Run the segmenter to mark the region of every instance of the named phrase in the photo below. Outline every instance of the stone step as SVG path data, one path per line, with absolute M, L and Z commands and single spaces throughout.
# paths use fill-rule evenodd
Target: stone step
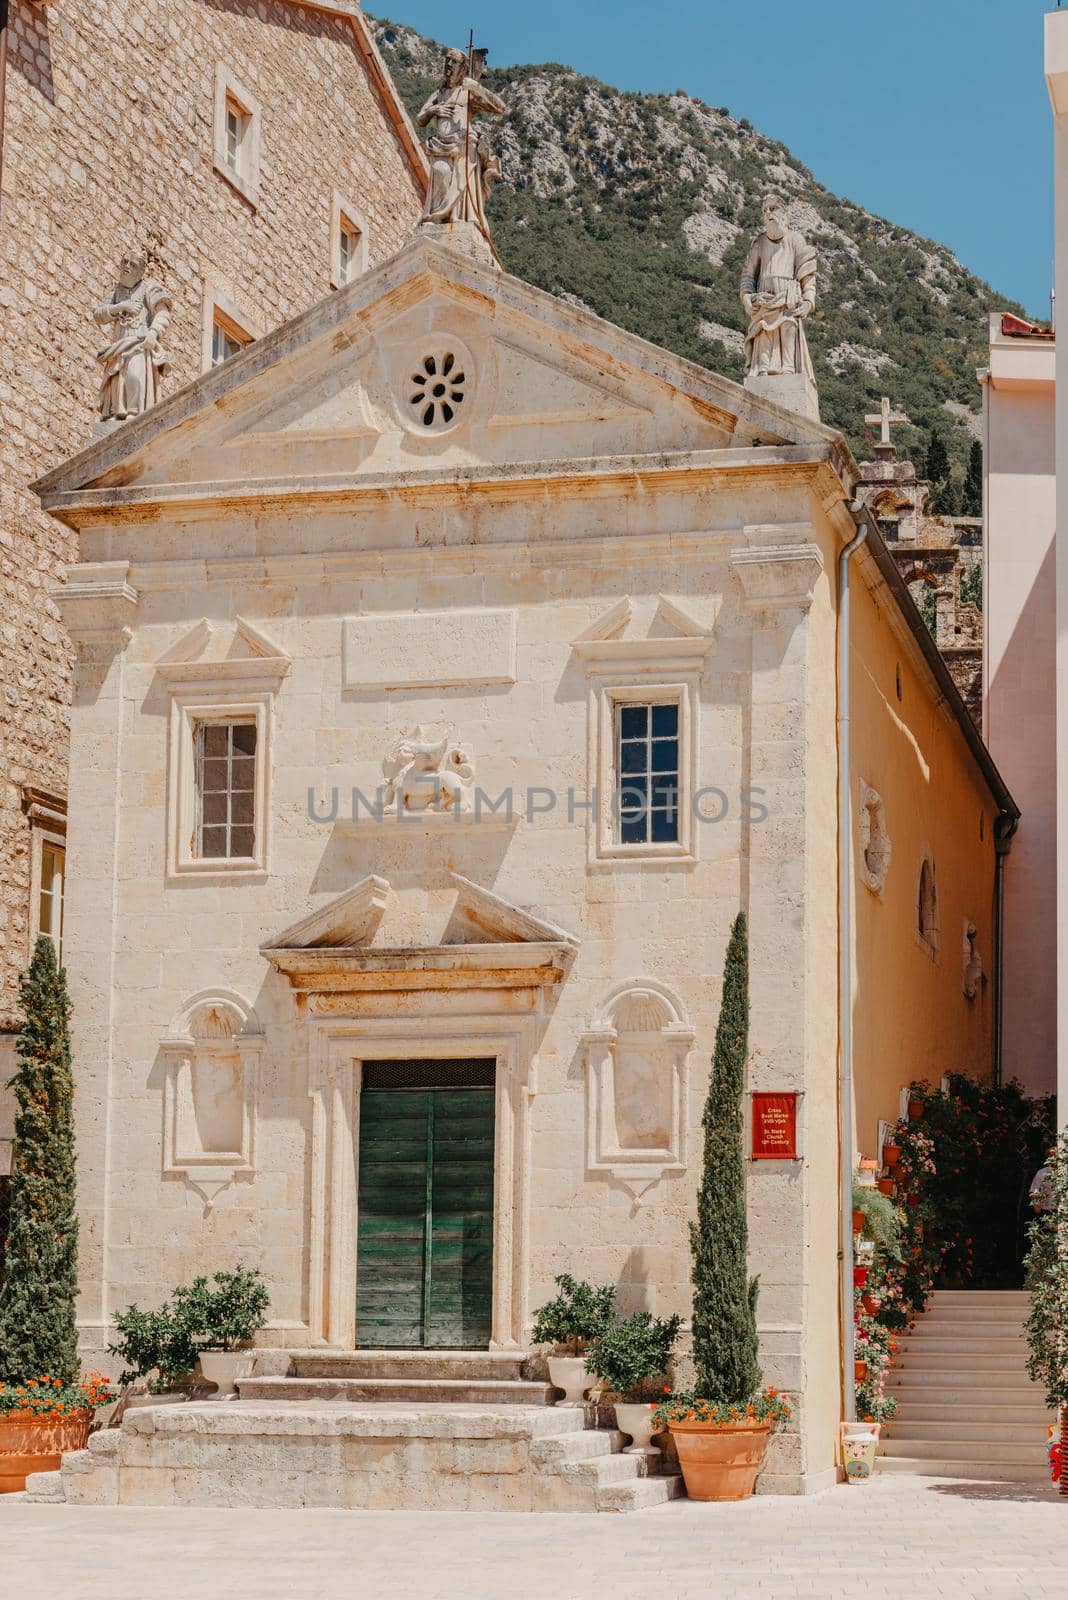
M 1048 1465 L 1035 1466 L 989 1459 L 969 1462 L 936 1458 L 894 1457 L 880 1455 L 876 1471 L 969 1481 L 988 1481 L 1047 1484 L 1052 1488 Z
M 613 1454 L 623 1448 L 624 1435 L 616 1429 L 586 1429 L 585 1431 L 540 1438 L 531 1444 L 531 1462 L 540 1467 L 550 1468 L 565 1462 L 573 1462 Z
M 402 1404 L 408 1403 L 440 1404 L 549 1406 L 556 1392 L 550 1384 L 506 1379 L 474 1379 L 427 1377 L 297 1377 L 275 1378 L 264 1377 L 239 1380 L 238 1390 L 242 1400 L 265 1402 L 329 1402 Z
M 63 1503 L 66 1497 L 63 1484 L 62 1473 L 60 1469 L 52 1471 L 34 1473 L 27 1476 L 24 1494 L 19 1496 L 30 1503 Z M 10 1503 L 17 1496 L 9 1495 L 4 1497 L 5 1503 Z
M 893 1391 L 893 1396 L 898 1402 L 898 1410 L 890 1426 L 897 1431 L 916 1422 L 953 1422 L 959 1420 L 977 1419 L 985 1415 L 993 1426 L 1005 1424 L 1021 1424 L 1043 1428 L 1056 1418 L 1040 1400 L 1030 1404 L 992 1403 L 989 1394 L 982 1403 L 976 1403 L 973 1395 L 969 1394 L 967 1399 L 955 1405 L 949 1396 L 942 1404 L 918 1399 L 914 1390 L 906 1395 L 899 1391 Z
M 1027 1379 L 1025 1360 L 1018 1352 L 1002 1353 L 994 1351 L 973 1351 L 964 1346 L 949 1349 L 921 1351 L 905 1343 L 900 1348 L 895 1361 L 895 1371 L 910 1370 L 933 1372 L 950 1372 L 961 1371 L 984 1372 L 988 1374 L 1019 1372 Z
M 1016 1385 L 998 1388 L 979 1382 L 971 1384 L 954 1379 L 952 1383 L 928 1382 L 921 1374 L 906 1381 L 896 1373 L 887 1377 L 885 1391 L 902 1405 L 916 1403 L 921 1405 L 944 1404 L 979 1415 L 1002 1406 L 1045 1410 L 1044 1392 L 1035 1385 Z M 941 1380 L 945 1375 L 935 1375 Z
M 973 1336 L 926 1329 L 918 1330 L 899 1346 L 900 1355 L 914 1359 L 929 1359 L 944 1355 L 965 1355 L 969 1358 L 992 1356 L 1026 1364 L 1028 1347 L 1025 1337 L 1019 1334 L 992 1337 L 987 1335 Z
M 556 1466 L 555 1471 L 567 1481 L 579 1484 L 590 1484 L 597 1491 L 608 1486 L 631 1481 L 645 1476 L 645 1465 L 643 1456 L 609 1453 L 572 1461 L 563 1461 Z
M 683 1480 L 679 1473 L 663 1473 L 654 1476 L 638 1478 L 630 1482 L 614 1484 L 600 1490 L 598 1497 L 598 1510 L 602 1512 L 628 1512 L 651 1508 L 681 1497 L 684 1493 Z
M 932 1292 L 927 1307 L 940 1307 L 944 1305 L 960 1306 L 965 1308 L 978 1305 L 993 1305 L 997 1306 L 1026 1305 L 1030 1304 L 1030 1294 L 1026 1289 L 1012 1290 L 955 1290 L 939 1289 Z
M 1023 1443 L 999 1440 L 996 1452 L 984 1447 L 982 1443 L 966 1438 L 919 1439 L 914 1437 L 902 1438 L 893 1435 L 880 1443 L 879 1453 L 888 1457 L 932 1458 L 963 1461 L 984 1460 L 993 1457 L 1000 1462 L 1017 1462 L 1025 1464 L 1041 1464 L 1046 1458 L 1046 1447 L 1043 1438 L 1030 1439 Z
M 911 1412 L 897 1414 L 889 1426 L 889 1437 L 898 1442 L 917 1440 L 951 1440 L 985 1442 L 990 1444 L 1013 1443 L 1032 1445 L 1037 1441 L 1045 1449 L 1046 1423 L 1042 1416 L 1036 1421 L 1029 1419 L 1022 1422 L 997 1420 L 992 1417 L 980 1420 L 963 1420 L 958 1417 L 946 1417 L 933 1420 L 916 1418 Z
M 288 1376 L 298 1378 L 365 1378 L 456 1379 L 486 1381 L 519 1381 L 522 1377 L 528 1354 L 521 1351 L 452 1351 L 366 1349 L 350 1351 L 294 1351 L 289 1358 Z

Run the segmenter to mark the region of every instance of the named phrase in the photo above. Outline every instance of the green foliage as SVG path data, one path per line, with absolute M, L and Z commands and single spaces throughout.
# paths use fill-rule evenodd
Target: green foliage
M 748 240 L 760 225 L 759 195 L 775 182 L 771 169 L 783 164 L 796 176 L 798 191 L 826 224 L 819 237 L 819 302 L 807 326 L 825 421 L 841 429 L 858 457 L 872 455 L 862 418 L 889 392 L 914 423 L 898 443 L 907 451 L 938 429 L 947 450 L 946 484 L 964 474 L 973 435 L 948 405 L 979 409 L 975 370 L 986 358 L 988 312 L 1014 308 L 963 268 L 946 248 L 877 217 L 832 194 L 780 143 L 693 97 L 625 94 L 558 64 L 514 66 L 488 72 L 486 83 L 511 106 L 502 145 L 506 177 L 490 196 L 489 213 L 496 244 L 507 270 L 552 293 L 576 296 L 598 313 L 656 344 L 739 380 L 743 359 L 706 325 L 739 331 L 745 326 L 737 286 Z M 398 24 L 379 20 L 374 33 L 409 111 L 417 111 L 440 79 L 441 46 Z M 702 245 L 701 219 L 720 219 L 728 225 L 714 249 Z M 694 217 L 693 245 L 682 229 Z M 875 369 L 866 351 L 885 358 Z
M 935 637 L 937 622 L 936 597 L 936 590 L 933 584 L 925 582 L 922 586 L 920 597 L 919 609 L 921 617 L 932 636 Z
M 983 566 L 981 560 L 972 564 L 961 580 L 960 589 L 960 598 L 962 603 L 974 605 L 981 612 L 983 608 Z
M 78 1227 L 75 1203 L 75 1152 L 69 1023 L 70 1011 L 65 972 L 58 965 L 52 940 L 38 937 L 32 962 L 19 994 L 23 1023 L 16 1043 L 19 1066 L 9 1085 L 14 1091 L 16 1103 L 14 1159 L 4 1280 L 0 1290 L 0 1380 L 20 1385 L 47 1372 L 66 1385 L 76 1381 L 79 1371 L 75 1319 L 77 1280 Z
M 156 1392 L 172 1390 L 192 1373 L 198 1354 L 198 1348 L 172 1302 L 167 1303 L 153 1311 L 142 1311 L 135 1303 L 114 1316 L 114 1322 L 120 1338 L 108 1346 L 109 1353 L 121 1358 L 124 1367 L 118 1383 L 123 1387 L 154 1373 L 155 1378 L 149 1387 Z
M 853 1207 L 864 1212 L 864 1235 L 873 1241 L 877 1250 L 888 1260 L 900 1259 L 901 1250 L 902 1218 L 899 1210 L 890 1199 L 875 1187 L 855 1183 L 852 1192 Z
M 84 1380 L 70 1383 L 46 1374 L 25 1383 L 0 1383 L 0 1416 L 22 1413 L 55 1420 L 88 1410 L 92 1411 L 112 1401 L 114 1397 L 105 1378 L 98 1374 L 88 1374 Z
M 181 1326 L 185 1328 L 198 1350 L 219 1350 L 228 1351 L 251 1342 L 254 1335 L 264 1325 L 269 1304 L 269 1293 L 260 1270 L 239 1268 L 231 1272 L 216 1272 L 211 1280 L 212 1288 L 205 1276 L 198 1276 L 190 1285 L 177 1288 L 174 1292 L 175 1312 Z
M 616 1291 L 614 1285 L 594 1286 L 587 1282 L 576 1280 L 571 1274 L 560 1274 L 554 1280 L 561 1292 L 537 1309 L 531 1337 L 534 1344 L 553 1344 L 576 1354 L 588 1343 L 599 1337 L 613 1317 Z
M 743 1098 L 748 1039 L 748 941 L 745 915 L 738 913 L 727 950 L 711 1080 L 703 1117 L 704 1157 L 696 1220 L 690 1223 L 693 1295 L 693 1353 L 698 1391 L 709 1400 L 729 1406 L 747 1405 L 757 1393 L 761 1378 L 755 1317 L 758 1283 L 747 1271 L 746 1179 L 743 1148 Z
M 1047 1404 L 1054 1411 L 1068 1405 L 1068 1128 L 1060 1136 L 1052 1162 L 1051 1209 L 1034 1217 L 1030 1224 L 1027 1275 L 1031 1298 L 1027 1329 L 1029 1348 L 1028 1370 L 1033 1380 L 1042 1384 L 1046 1391 Z
M 662 1431 L 672 1423 L 691 1421 L 724 1425 L 741 1422 L 769 1422 L 773 1430 L 792 1416 L 792 1410 L 786 1399 L 772 1386 L 759 1395 L 755 1395 L 743 1404 L 711 1400 L 700 1391 L 676 1392 L 664 1398 L 654 1412 L 655 1431 Z
M 654 1318 L 648 1311 L 639 1311 L 625 1319 L 613 1319 L 604 1326 L 586 1357 L 586 1370 L 627 1402 L 639 1402 L 646 1398 L 646 1390 L 664 1378 L 681 1321 L 677 1314 L 667 1319 Z
M 980 439 L 973 439 L 971 446 L 963 486 L 961 512 L 964 516 L 975 517 L 982 517 L 983 479 L 983 448 Z

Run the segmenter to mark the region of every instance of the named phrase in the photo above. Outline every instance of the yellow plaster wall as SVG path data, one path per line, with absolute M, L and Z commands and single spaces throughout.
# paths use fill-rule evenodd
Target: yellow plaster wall
M 989 1079 L 992 1067 L 993 1028 L 994 824 L 998 811 L 957 724 L 943 708 L 916 646 L 892 624 L 896 603 L 884 586 L 873 592 L 874 561 L 864 552 L 854 561 L 852 684 L 853 899 L 855 908 L 854 975 L 854 1067 L 856 1144 L 865 1155 L 876 1155 L 877 1120 L 897 1118 L 900 1087 L 919 1077 L 937 1082 L 948 1071 Z M 872 893 L 857 868 L 860 781 L 879 791 L 884 801 L 892 856 L 882 894 Z M 926 846 L 934 861 L 939 927 L 938 956 L 933 958 L 919 938 L 917 913 L 920 866 Z M 963 994 L 965 919 L 975 923 L 986 979 L 974 1001 Z

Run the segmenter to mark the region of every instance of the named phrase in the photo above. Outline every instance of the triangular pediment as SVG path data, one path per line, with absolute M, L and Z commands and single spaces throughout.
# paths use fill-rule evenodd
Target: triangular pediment
M 215 625 L 203 618 L 179 638 L 157 661 L 157 672 L 166 682 L 177 685 L 202 681 L 259 680 L 278 682 L 287 674 L 292 664 L 292 658 L 251 622 L 239 616 L 231 622 Z
M 695 616 L 690 607 L 661 593 L 654 599 L 635 604 L 629 596 L 624 596 L 602 612 L 572 640 L 572 650 L 585 660 L 590 671 L 605 670 L 623 663 L 635 665 L 665 665 L 670 661 L 682 667 L 697 668 L 714 645 L 714 620 Z
M 278 970 L 294 975 L 339 971 L 435 968 L 457 971 L 498 967 L 531 969 L 541 965 L 564 971 L 577 949 L 577 941 L 564 930 L 451 870 L 429 884 L 394 883 L 371 874 L 262 945 L 261 952 Z
M 224 498 L 233 484 L 265 495 L 388 484 L 391 477 L 476 475 L 526 464 L 559 470 L 560 462 L 800 444 L 842 442 L 832 430 L 776 406 L 731 381 L 648 344 L 578 306 L 553 297 L 441 243 L 418 237 L 396 257 L 279 328 L 38 480 L 43 502 L 61 515 L 80 493 L 95 510 L 110 503 L 175 499 L 177 489 L 195 487 L 201 498 Z

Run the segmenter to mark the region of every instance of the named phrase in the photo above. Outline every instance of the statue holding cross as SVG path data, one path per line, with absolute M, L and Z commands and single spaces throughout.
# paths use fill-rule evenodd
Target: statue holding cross
M 893 460 L 896 456 L 896 450 L 891 437 L 891 430 L 893 426 L 910 424 L 910 420 L 905 413 L 892 411 L 889 397 L 883 396 L 879 414 L 869 414 L 864 417 L 865 424 L 869 426 L 880 426 L 880 438 L 876 445 L 876 457 L 883 460 Z
M 441 85 L 428 99 L 416 118 L 420 126 L 434 125 L 426 146 L 430 161 L 430 180 L 421 222 L 425 224 L 473 223 L 488 241 L 489 234 L 484 205 L 490 183 L 500 176 L 500 164 L 489 143 L 487 131 L 471 124 L 480 112 L 500 116 L 507 110 L 503 102 L 481 83 L 489 52 L 474 47 L 473 40 L 467 52 L 450 48 L 445 52 Z

